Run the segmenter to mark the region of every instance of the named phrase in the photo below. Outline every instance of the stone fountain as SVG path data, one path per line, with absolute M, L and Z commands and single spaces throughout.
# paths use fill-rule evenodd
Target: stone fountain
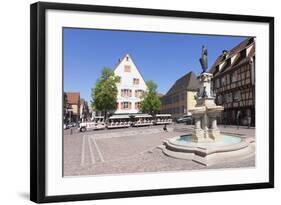
M 219 162 L 239 159 L 242 157 L 246 157 L 254 153 L 254 140 L 255 139 L 234 133 L 222 134 L 217 126 L 217 118 L 224 109 L 223 107 L 215 104 L 215 97 L 212 91 L 211 86 L 212 74 L 207 72 L 207 50 L 203 45 L 200 61 L 203 71 L 199 76 L 200 85 L 196 97 L 195 95 L 196 102 L 196 106 L 192 109 L 190 111 L 195 122 L 195 126 L 192 132 L 188 134 L 171 138 L 168 140 L 164 141 L 163 152 L 167 155 L 176 158 L 185 159 L 189 159 L 204 165 L 208 166 Z
M 192 142 L 210 142 L 217 141 L 221 140 L 221 135 L 219 130 L 217 127 L 217 118 L 224 108 L 221 106 L 217 106 L 214 101 L 214 97 L 211 91 L 211 84 L 212 74 L 204 72 L 199 75 L 200 84 L 200 88 L 197 93 L 196 100 L 197 103 L 194 109 L 190 110 L 194 119 L 195 123 L 195 127 L 192 136 Z

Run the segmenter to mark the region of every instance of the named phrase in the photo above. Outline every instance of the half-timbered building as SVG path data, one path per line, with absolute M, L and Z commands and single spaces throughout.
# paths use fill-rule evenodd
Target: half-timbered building
M 224 106 L 224 111 L 221 116 L 220 122 L 226 124 L 233 124 L 246 125 L 250 124 L 251 126 L 255 125 L 255 37 L 249 37 L 238 45 L 229 51 L 224 50 L 221 55 L 217 58 L 210 71 L 213 75 L 213 79 L 212 88 L 216 96 L 216 104 Z

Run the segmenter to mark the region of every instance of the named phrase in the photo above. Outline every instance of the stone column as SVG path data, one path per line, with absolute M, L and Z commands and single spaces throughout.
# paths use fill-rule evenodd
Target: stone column
M 211 115 L 213 116 L 210 116 L 211 125 L 211 129 L 209 131 L 209 137 L 214 140 L 217 141 L 221 139 L 220 131 L 219 130 L 217 126 L 217 120 L 216 115 Z
M 217 121 L 216 117 L 212 117 L 211 120 L 211 129 L 217 129 Z
M 195 128 L 192 133 L 192 141 L 195 142 L 200 142 L 204 140 L 204 132 L 201 127 L 201 125 L 202 115 L 198 115 L 194 114 L 193 117 L 195 120 Z
M 195 129 L 201 129 L 201 119 L 198 117 L 196 117 L 195 120 Z

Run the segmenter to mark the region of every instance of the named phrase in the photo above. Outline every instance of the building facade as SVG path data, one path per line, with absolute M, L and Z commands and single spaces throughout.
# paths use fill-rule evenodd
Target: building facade
M 85 99 L 81 98 L 80 101 L 80 121 L 83 122 L 89 120 L 91 118 L 90 113 L 90 112 L 89 108 L 88 103 Z
M 222 124 L 246 125 L 250 124 L 251 126 L 255 126 L 255 41 L 254 37 L 250 37 L 245 40 L 235 47 L 229 51 L 224 50 L 220 56 L 216 60 L 210 71 L 213 75 L 213 81 L 212 88 L 216 96 L 216 104 L 224 106 L 224 111 L 223 111 L 219 120 Z
M 68 122 L 78 122 L 78 121 L 80 118 L 80 93 L 78 92 L 66 92 L 66 98 L 68 106 L 68 110 L 66 115 L 67 115 Z
M 166 94 L 160 98 L 161 100 L 161 113 L 166 113 L 171 114 L 173 118 L 182 117 L 180 116 L 186 115 L 190 115 L 189 111 L 190 109 L 195 107 L 196 103 L 196 101 L 194 97 L 196 94 L 199 88 L 199 82 L 196 76 L 193 72 L 190 72 L 178 79 Z
M 140 111 L 140 107 L 141 97 L 142 93 L 146 91 L 147 87 L 143 77 L 142 76 L 133 60 L 129 54 L 127 54 L 121 59 L 120 59 L 118 64 L 114 71 L 115 75 L 120 77 L 120 80 L 118 84 L 117 82 L 117 87 L 118 91 L 116 109 L 114 112 L 116 114 L 128 114 L 139 113 Z

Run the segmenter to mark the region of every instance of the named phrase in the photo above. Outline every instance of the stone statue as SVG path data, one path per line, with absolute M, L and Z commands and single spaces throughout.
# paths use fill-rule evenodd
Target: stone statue
M 202 96 L 203 98 L 208 97 L 208 95 L 206 89 L 206 85 L 205 87 L 204 85 L 203 90 Z
M 205 73 L 208 68 L 207 55 L 207 48 L 204 46 L 202 46 L 202 50 L 201 57 L 199 60 L 204 74 L 204 71 Z

